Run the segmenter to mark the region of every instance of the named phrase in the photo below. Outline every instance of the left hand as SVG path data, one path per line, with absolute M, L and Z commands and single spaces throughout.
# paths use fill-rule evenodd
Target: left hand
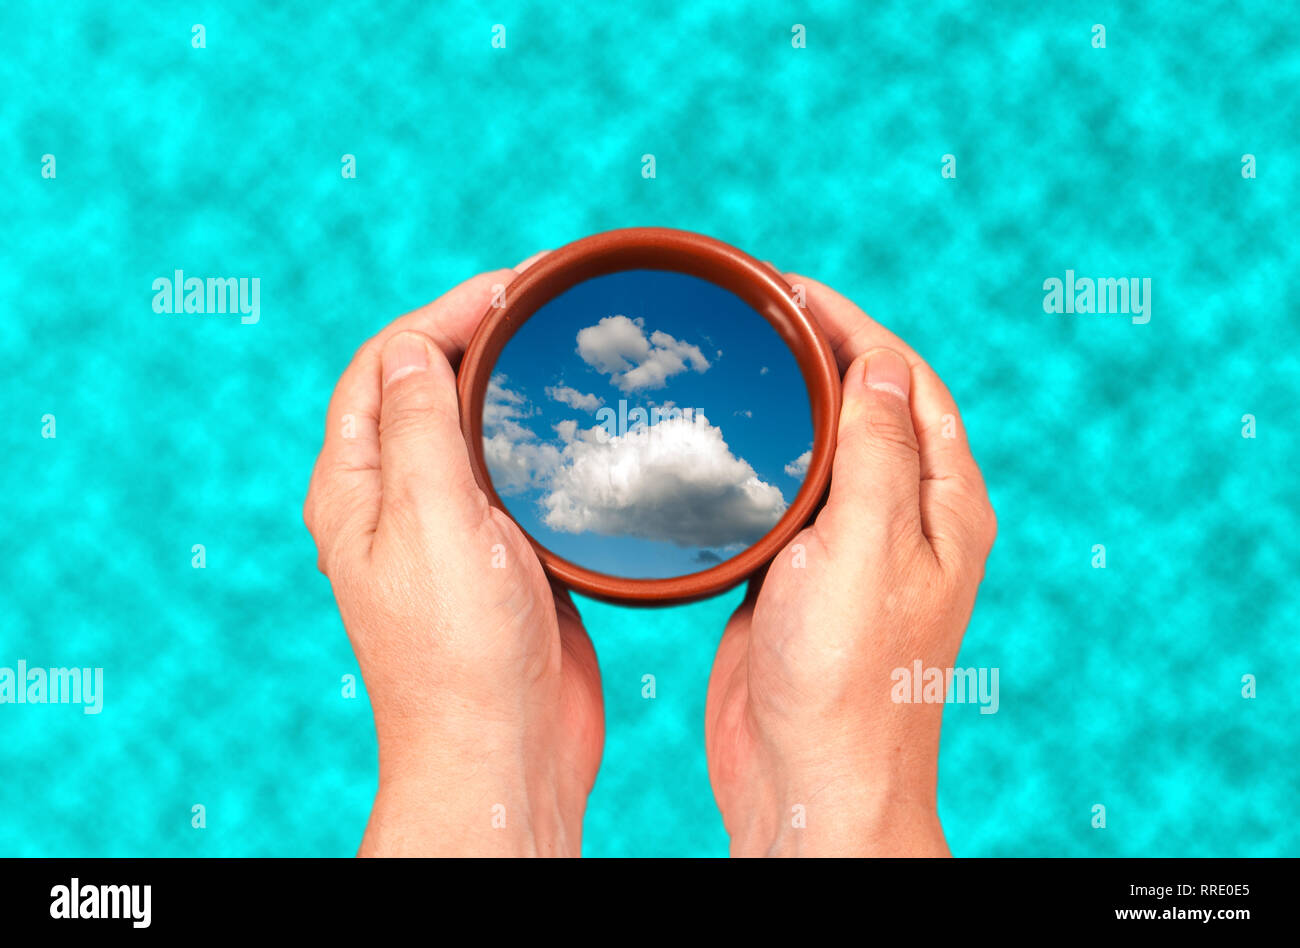
M 603 708 L 596 656 L 568 593 L 552 587 L 526 537 L 504 512 L 491 506 L 473 478 L 460 425 L 454 367 L 491 300 L 493 284 L 509 284 L 517 270 L 498 270 L 471 279 L 428 306 L 404 316 L 363 346 L 341 378 L 328 410 L 325 440 L 304 506 L 304 519 L 318 544 L 320 569 L 328 576 L 370 696 L 379 746 L 379 787 L 360 855 L 566 855 L 580 852 L 582 820 L 603 747 Z

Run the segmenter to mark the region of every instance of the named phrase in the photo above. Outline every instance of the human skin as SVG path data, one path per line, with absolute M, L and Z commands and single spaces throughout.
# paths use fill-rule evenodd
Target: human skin
M 304 511 L 370 695 L 379 747 L 379 786 L 359 855 L 575 855 L 580 853 L 582 820 L 603 747 L 603 710 L 596 656 L 568 593 L 550 584 L 528 542 L 507 515 L 490 505 L 474 480 L 459 425 L 454 370 L 497 285 L 506 284 L 536 256 L 513 268 L 480 275 L 386 328 L 359 350 L 336 387 Z M 817 520 L 782 552 L 727 625 L 711 679 L 705 720 L 710 779 L 736 854 L 947 854 L 933 802 L 941 706 L 891 704 L 889 672 L 916 659 L 946 668 L 956 655 L 996 525 L 947 389 L 912 351 L 846 300 L 816 282 L 790 274 L 787 281 L 806 285 L 809 303 L 847 372 L 830 498 Z M 946 413 L 955 418 L 956 438 L 941 437 Z M 791 825 L 794 806 L 804 807 L 806 826 Z M 795 545 L 803 546 L 804 567 L 794 567 Z M 871 355 L 872 388 L 867 381 L 864 355 Z
M 735 855 L 944 856 L 949 854 L 935 804 L 942 704 L 894 703 L 890 673 L 919 659 L 927 669 L 953 667 L 997 529 L 995 517 L 952 396 L 939 378 L 913 350 L 843 297 L 814 280 L 791 273 L 785 281 L 805 287 L 808 306 L 833 347 L 843 378 L 843 401 L 828 500 L 815 519 L 751 582 L 747 597 L 726 626 L 712 669 L 706 708 L 706 745 L 711 782 Z
M 596 656 L 568 593 L 551 586 L 527 540 L 506 514 L 490 505 L 473 478 L 459 421 L 454 369 L 498 284 L 508 284 L 518 271 L 499 270 L 473 278 L 427 306 L 403 316 L 361 347 L 342 376 L 329 405 L 324 445 L 315 467 L 302 515 L 317 544 L 319 568 L 328 576 L 371 700 L 379 748 L 379 787 L 358 855 L 579 855 L 582 819 L 603 749 L 603 706 Z

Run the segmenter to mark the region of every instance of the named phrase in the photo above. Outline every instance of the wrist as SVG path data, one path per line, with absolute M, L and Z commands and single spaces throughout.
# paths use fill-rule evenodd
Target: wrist
M 940 716 L 931 706 L 891 706 L 869 726 L 826 726 L 826 722 L 778 720 L 775 724 L 752 715 L 745 719 L 745 741 L 752 749 L 740 771 L 732 773 L 730 798 L 723 810 L 733 855 L 846 856 L 949 856 L 936 806 Z
M 760 786 L 751 786 L 740 806 L 729 807 L 727 826 L 731 839 L 730 848 L 732 856 L 831 856 L 836 857 L 949 856 L 937 810 L 934 781 L 928 777 L 908 778 L 886 774 L 806 772 L 797 774 L 787 771 Z
M 476 857 L 539 856 L 557 857 L 580 856 L 583 806 L 573 807 L 547 788 L 488 778 L 456 782 L 455 787 L 443 782 L 381 781 L 360 850 L 360 856 Z
M 452 856 L 579 856 L 582 825 L 589 788 L 574 778 L 552 757 L 533 758 L 512 742 L 480 733 L 474 742 L 448 738 L 432 744 L 412 741 L 380 745 L 379 787 L 359 855 Z

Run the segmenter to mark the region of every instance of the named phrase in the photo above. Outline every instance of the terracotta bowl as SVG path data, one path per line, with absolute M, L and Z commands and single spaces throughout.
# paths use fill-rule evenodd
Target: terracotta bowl
M 665 605 L 711 596 L 738 584 L 771 560 L 809 520 L 823 501 L 830 475 L 841 396 L 840 380 L 833 352 L 807 310 L 796 303 L 792 289 L 775 270 L 731 246 L 700 234 L 663 228 L 628 228 L 589 236 L 549 253 L 514 279 L 506 288 L 504 305 L 490 307 L 469 344 L 458 373 L 461 424 L 475 477 L 493 505 L 508 510 L 494 490 L 483 455 L 482 410 L 491 374 L 508 340 L 540 307 L 580 282 L 615 272 L 636 269 L 676 271 L 698 277 L 732 292 L 769 321 L 793 352 L 805 380 L 813 416 L 814 440 L 810 465 L 799 492 L 777 524 L 755 544 L 730 559 L 700 572 L 670 578 L 632 579 L 595 572 L 558 556 L 528 535 L 546 571 L 559 582 L 586 595 L 623 604 Z

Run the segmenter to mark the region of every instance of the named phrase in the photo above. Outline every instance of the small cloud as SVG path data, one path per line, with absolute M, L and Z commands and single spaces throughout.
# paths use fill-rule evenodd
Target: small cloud
M 567 444 L 575 440 L 577 433 L 577 420 L 567 419 L 569 420 L 563 420 L 553 425 L 553 429 L 562 442 Z
M 759 375 L 764 376 L 770 373 L 770 369 L 766 366 L 761 366 Z
M 670 377 L 690 369 L 703 374 L 711 365 L 698 347 L 679 340 L 667 333 L 655 330 L 646 336 L 643 319 L 631 319 L 623 315 L 604 317 L 595 325 L 584 328 L 577 333 L 577 352 L 586 363 L 610 378 L 611 383 L 626 393 L 663 388 Z
M 548 398 L 576 409 L 588 412 L 595 412 L 603 403 L 603 399 L 593 394 L 584 394 L 569 386 L 560 385 L 546 387 L 545 392 Z
M 723 561 L 719 555 L 711 550 L 705 549 L 700 549 L 692 561 L 702 564 L 715 564 Z
M 742 416 L 748 419 L 752 418 L 753 414 L 752 410 L 738 410 L 732 413 L 736 416 Z
M 792 477 L 802 477 L 807 473 L 811 458 L 811 448 L 803 453 L 793 461 L 788 463 L 783 467 L 786 474 Z
M 483 410 L 482 422 L 485 428 L 494 428 L 514 419 L 529 417 L 531 413 L 524 395 L 507 387 L 507 376 L 501 373 L 496 373 L 490 377 Z

